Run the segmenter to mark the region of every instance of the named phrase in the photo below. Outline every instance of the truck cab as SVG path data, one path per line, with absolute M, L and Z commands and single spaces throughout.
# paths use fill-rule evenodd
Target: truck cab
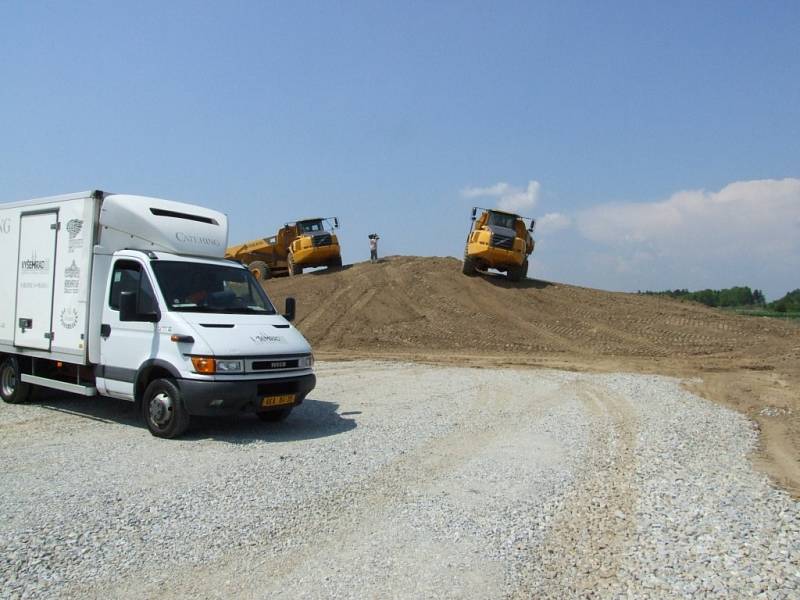
M 20 222 L 31 247 L 23 249 L 18 286 L 28 294 L 29 302 L 0 312 L 0 395 L 8 402 L 22 401 L 32 384 L 87 395 L 103 395 L 135 402 L 153 436 L 172 438 L 186 431 L 192 415 L 218 416 L 253 412 L 264 421 L 284 420 L 316 385 L 311 347 L 293 324 L 295 301 L 288 298 L 284 314 L 280 314 L 247 268 L 223 257 L 227 242 L 227 217 L 217 211 L 161 199 L 94 192 L 21 204 L 0 212 L 11 223 Z M 13 339 L 3 340 L 3 327 L 12 320 L 19 325 Z M 19 262 L 17 256 L 0 256 L 0 261 Z M 13 296 L 13 288 L 0 290 L 0 296 Z M 63 228 L 58 225 L 71 215 L 82 217 L 69 219 Z M 41 213 L 49 216 L 39 225 Z M 53 293 L 63 285 L 64 294 Z

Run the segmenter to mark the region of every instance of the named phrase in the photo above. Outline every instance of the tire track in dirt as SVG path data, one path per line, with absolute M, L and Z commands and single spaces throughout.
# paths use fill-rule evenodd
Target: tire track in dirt
M 627 401 L 596 386 L 577 384 L 577 392 L 593 419 L 592 434 L 583 479 L 565 501 L 558 519 L 547 534 L 543 544 L 533 549 L 529 562 L 530 570 L 522 576 L 522 584 L 513 597 L 520 598 L 607 597 L 620 592 L 617 577 L 622 566 L 626 547 L 636 529 L 635 510 L 637 494 L 634 481 L 637 418 Z

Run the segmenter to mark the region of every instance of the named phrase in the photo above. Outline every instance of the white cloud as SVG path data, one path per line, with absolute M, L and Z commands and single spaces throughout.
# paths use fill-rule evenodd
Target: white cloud
M 657 257 L 688 257 L 704 258 L 741 256 L 745 258 L 756 256 L 773 259 L 787 257 L 800 248 L 800 237 L 796 224 L 800 218 L 800 179 L 787 178 L 782 180 L 760 180 L 733 182 L 715 193 L 702 190 L 681 191 L 662 201 L 647 203 L 610 204 L 598 206 L 580 213 L 577 218 L 578 229 L 587 239 L 629 250 L 645 250 Z
M 548 213 L 536 220 L 536 230 L 538 233 L 545 234 L 553 233 L 564 229 L 568 227 L 572 224 L 572 219 L 566 215 L 559 213 Z
M 488 187 L 468 187 L 462 190 L 461 195 L 466 198 L 477 198 L 482 197 L 495 198 L 498 208 L 511 212 L 521 213 L 534 208 L 538 201 L 541 187 L 539 181 L 530 180 L 525 188 L 519 188 L 504 182 L 500 182 Z
M 484 197 L 492 197 L 501 196 L 507 193 L 509 189 L 513 189 L 506 183 L 500 182 L 492 186 L 486 187 L 469 187 L 462 190 L 462 196 L 467 198 Z

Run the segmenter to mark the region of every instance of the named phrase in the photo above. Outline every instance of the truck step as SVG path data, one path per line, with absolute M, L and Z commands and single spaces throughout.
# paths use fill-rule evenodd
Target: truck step
M 59 390 L 86 396 L 92 396 L 97 395 L 97 389 L 93 386 L 85 386 L 27 374 L 21 374 L 21 378 L 22 382 L 28 383 L 40 386 Z

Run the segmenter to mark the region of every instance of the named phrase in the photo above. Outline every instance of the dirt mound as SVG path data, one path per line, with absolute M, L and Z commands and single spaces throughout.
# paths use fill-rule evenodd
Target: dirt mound
M 377 264 L 359 263 L 335 272 L 318 271 L 301 277 L 274 279 L 265 284 L 269 294 L 282 306 L 284 296 L 294 295 L 298 303 L 297 325 L 317 350 L 369 352 L 431 352 L 540 355 L 561 354 L 588 357 L 630 357 L 653 358 L 694 357 L 729 357 L 766 358 L 800 345 L 800 328 L 772 320 L 740 317 L 697 305 L 658 297 L 603 291 L 531 279 L 515 284 L 498 275 L 467 277 L 460 272 L 460 261 L 450 258 L 391 257 Z

